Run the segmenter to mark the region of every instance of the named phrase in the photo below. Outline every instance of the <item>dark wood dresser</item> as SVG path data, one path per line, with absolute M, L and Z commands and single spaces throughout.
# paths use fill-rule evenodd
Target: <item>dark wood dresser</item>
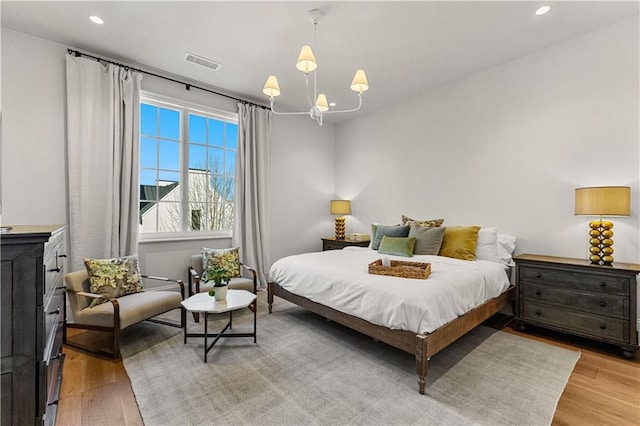
M 63 298 L 63 279 L 66 256 L 64 241 L 64 225 L 49 226 L 15 226 L 8 232 L 0 234 L 1 252 L 1 401 L 0 424 L 5 425 L 54 425 L 64 357 L 62 352 Z
M 346 238 L 346 239 L 339 240 L 334 237 L 328 237 L 326 238 L 322 238 L 322 251 L 333 250 L 340 250 L 348 246 L 352 246 L 367 247 L 371 244 L 369 240 L 360 241 Z
M 514 257 L 516 268 L 516 314 L 519 327 L 524 330 L 524 324 L 531 324 L 617 345 L 621 348 L 625 357 L 632 358 L 638 349 L 637 318 L 637 276 L 640 272 L 640 265 L 627 263 L 615 263 L 611 266 L 592 265 L 587 259 L 578 259 L 525 254 Z

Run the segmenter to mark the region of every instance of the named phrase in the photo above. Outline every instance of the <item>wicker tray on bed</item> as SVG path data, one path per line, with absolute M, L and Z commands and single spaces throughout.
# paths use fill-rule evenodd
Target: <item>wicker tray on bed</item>
M 431 272 L 431 264 L 428 263 L 390 260 L 390 266 L 382 266 L 382 259 L 378 259 L 368 265 L 368 272 L 372 274 L 394 276 L 406 278 L 420 279 L 424 279 L 428 278 Z

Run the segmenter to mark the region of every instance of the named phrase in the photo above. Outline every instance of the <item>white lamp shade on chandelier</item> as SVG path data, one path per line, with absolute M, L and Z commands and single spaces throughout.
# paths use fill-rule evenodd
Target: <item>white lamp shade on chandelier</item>
M 362 94 L 369 89 L 369 85 L 365 71 L 361 68 L 356 71 L 350 87 L 355 92 L 358 94 L 358 104 L 356 108 L 341 110 L 330 110 L 329 104 L 326 94 L 322 93 L 317 94 L 316 79 L 316 70 L 318 66 L 316 58 L 310 45 L 304 45 L 301 49 L 296 64 L 296 68 L 305 74 L 305 92 L 311 108 L 309 111 L 293 112 L 286 112 L 276 111 L 274 107 L 274 101 L 281 93 L 276 75 L 269 75 L 263 88 L 263 92 L 270 100 L 272 112 L 276 114 L 307 114 L 321 125 L 323 117 L 325 113 L 340 113 L 353 112 L 359 110 L 362 104 Z M 309 12 L 309 19 L 314 25 L 314 31 L 323 14 L 318 10 L 313 10 Z M 309 86 L 309 74 L 313 72 L 313 92 Z M 311 104 L 311 99 L 315 99 L 315 104 Z

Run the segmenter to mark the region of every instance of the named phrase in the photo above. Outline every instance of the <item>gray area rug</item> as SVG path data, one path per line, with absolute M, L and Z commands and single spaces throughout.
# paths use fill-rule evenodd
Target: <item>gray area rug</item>
M 254 344 L 252 338 L 221 339 L 209 354 L 207 364 L 203 363 L 203 340 L 191 337 L 184 345 L 181 330 L 152 323 L 143 323 L 127 329 L 122 337 L 123 360 L 144 421 L 146 425 L 214 425 L 239 424 L 262 425 L 361 425 L 398 424 L 461 425 L 472 424 L 495 425 L 545 425 L 551 423 L 557 403 L 580 354 L 482 326 L 478 327 L 432 358 L 429 365 L 426 395 L 419 395 L 414 357 L 308 312 L 283 300 L 276 299 L 273 313 L 268 315 L 265 294 L 261 294 L 258 315 L 258 343 Z M 251 331 L 252 312 L 245 310 L 234 314 L 234 332 Z M 209 319 L 209 332 L 215 332 L 226 323 L 226 315 Z M 189 314 L 189 331 L 202 332 L 202 322 L 197 325 Z

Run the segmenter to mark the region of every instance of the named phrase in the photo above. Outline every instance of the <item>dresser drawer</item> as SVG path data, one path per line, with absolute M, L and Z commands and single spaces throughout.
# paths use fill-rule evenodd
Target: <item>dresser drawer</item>
M 526 281 L 521 283 L 521 298 L 533 301 L 551 304 L 562 307 L 566 307 L 584 312 L 624 319 L 629 319 L 629 298 L 624 296 L 599 292 L 586 292 L 574 290 L 569 288 L 555 287 L 543 284 L 534 284 Z
M 42 322 L 43 326 L 42 331 L 42 345 L 37 348 L 41 349 L 42 353 L 38 353 L 38 359 L 42 359 L 47 360 L 54 349 L 57 329 L 62 317 L 63 290 L 61 288 L 54 291 L 50 300 L 42 309 Z
M 589 273 L 565 269 L 565 270 L 550 268 L 527 266 L 520 267 L 520 281 L 525 281 L 531 283 L 546 283 L 582 290 L 627 295 L 629 294 L 630 280 L 626 277 L 620 277 L 589 272 Z
M 539 323 L 543 325 L 552 326 L 566 332 L 575 332 L 582 335 L 598 337 L 599 338 L 620 343 L 629 343 L 629 325 L 628 321 L 602 316 L 592 315 L 549 305 L 527 301 L 521 301 L 521 319 L 531 322 Z
M 62 261 L 58 259 L 57 251 L 45 259 L 44 268 L 44 296 L 43 300 L 45 305 L 57 288 L 62 287 L 62 283 L 64 272 L 64 266 Z

